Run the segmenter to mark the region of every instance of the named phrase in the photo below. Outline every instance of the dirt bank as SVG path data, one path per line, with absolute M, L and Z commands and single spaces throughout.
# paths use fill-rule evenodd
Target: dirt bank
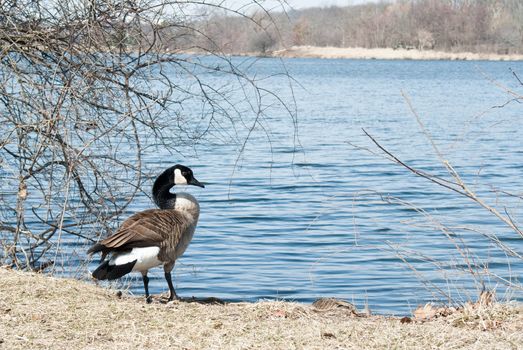
M 342 305 L 335 305 L 331 308 L 284 302 L 272 302 L 217 304 L 203 304 L 185 301 L 166 304 L 157 299 L 152 304 L 146 305 L 142 298 L 119 296 L 115 292 L 82 281 L 54 278 L 43 275 L 0 268 L 0 349 L 252 349 L 383 349 L 390 348 L 413 349 L 443 348 L 448 349 L 521 349 L 523 342 L 523 309 L 520 304 L 507 305 L 496 304 L 480 310 L 443 317 L 437 317 L 425 322 L 381 316 L 364 317 L 355 315 L 351 309 Z

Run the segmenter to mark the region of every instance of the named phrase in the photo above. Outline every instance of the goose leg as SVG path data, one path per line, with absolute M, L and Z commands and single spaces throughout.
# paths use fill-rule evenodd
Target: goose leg
M 148 283 L 149 283 L 149 279 L 147 275 L 147 273 L 143 273 L 142 276 L 143 281 L 144 285 L 146 301 L 147 303 L 151 303 L 152 301 L 152 299 L 149 294 Z
M 168 301 L 176 300 L 174 299 L 178 300 L 179 298 L 176 293 L 172 282 L 171 272 L 174 266 L 174 263 L 170 264 L 168 264 L 164 265 L 165 278 L 168 284 L 170 293 Z

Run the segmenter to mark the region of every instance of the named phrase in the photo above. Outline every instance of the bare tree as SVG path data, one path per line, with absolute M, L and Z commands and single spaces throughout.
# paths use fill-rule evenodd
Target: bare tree
M 377 47 L 458 51 L 512 53 L 522 52 L 523 48 L 523 16 L 523 6 L 520 0 L 484 0 L 478 1 L 434 0 L 397 0 L 393 1 L 372 2 L 344 7 L 311 8 L 272 15 L 273 21 L 282 24 L 281 18 L 288 19 L 289 25 L 279 25 L 279 36 L 273 36 L 274 46 L 280 48 L 295 45 L 302 45 L 373 48 Z M 202 32 L 216 39 L 230 52 L 239 53 L 251 51 L 254 47 L 248 44 L 261 39 L 255 25 L 249 19 L 222 13 L 220 17 L 215 18 L 214 25 L 202 27 Z M 254 45 L 263 48 L 267 45 Z
M 0 199 L 0 263 L 33 269 L 52 263 L 59 251 L 63 236 L 75 237 L 84 242 L 94 241 L 104 231 L 111 230 L 111 220 L 119 215 L 140 191 L 147 173 L 143 170 L 142 155 L 152 147 L 164 147 L 174 153 L 184 146 L 207 141 L 242 142 L 239 133 L 225 137 L 221 130 L 254 129 L 266 107 L 265 98 L 279 99 L 260 88 L 229 59 L 220 55 L 216 45 L 200 30 L 203 17 L 208 11 L 217 9 L 248 19 L 254 8 L 264 10 L 256 1 L 251 7 L 231 8 L 210 1 L 122 0 L 14 0 L 0 3 L 0 124 L 0 172 L 2 179 Z M 220 88 L 205 79 L 209 72 L 231 77 L 231 84 Z M 215 56 L 213 61 L 184 53 L 195 48 Z M 235 105 L 249 98 L 249 113 L 241 113 Z

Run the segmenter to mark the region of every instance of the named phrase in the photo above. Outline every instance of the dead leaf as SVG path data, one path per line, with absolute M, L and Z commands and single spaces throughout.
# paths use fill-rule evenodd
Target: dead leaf
M 437 311 L 432 305 L 427 303 L 426 305 L 418 307 L 414 312 L 414 315 L 416 319 L 421 320 L 429 320 L 435 317 L 437 313 Z
M 273 311 L 272 315 L 276 317 L 286 318 L 285 317 L 287 316 L 285 311 L 283 310 L 275 310 L 277 311 Z
M 18 198 L 21 200 L 25 200 L 27 197 L 27 185 L 23 182 L 22 181 L 19 185 Z

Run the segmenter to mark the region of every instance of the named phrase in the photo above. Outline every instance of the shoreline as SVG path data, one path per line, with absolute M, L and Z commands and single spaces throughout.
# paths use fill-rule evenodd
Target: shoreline
M 166 303 L 165 296 L 155 296 L 152 304 L 145 304 L 143 297 L 132 297 L 112 289 L 103 288 L 88 282 L 8 269 L 0 267 L 0 329 L 0 349 L 101 349 L 114 348 L 137 349 L 147 348 L 162 349 L 184 348 L 191 349 L 318 349 L 351 348 L 379 349 L 390 348 L 414 349 L 427 348 L 516 348 L 523 343 L 523 305 L 519 303 L 484 303 L 478 302 L 446 314 L 431 306 L 420 307 L 412 317 L 370 316 L 357 312 L 346 302 L 326 302 L 320 305 L 316 302 L 311 305 L 280 301 L 221 303 L 216 300 L 196 301 L 190 299 Z
M 398 60 L 446 60 L 495 61 L 523 61 L 523 54 L 510 54 L 504 55 L 492 53 L 452 52 L 448 52 L 429 50 L 406 49 L 376 48 L 369 49 L 365 48 L 349 48 L 327 47 L 303 46 L 294 46 L 286 49 L 276 50 L 266 55 L 269 57 L 292 58 L 310 58 L 333 59 L 355 59 Z

